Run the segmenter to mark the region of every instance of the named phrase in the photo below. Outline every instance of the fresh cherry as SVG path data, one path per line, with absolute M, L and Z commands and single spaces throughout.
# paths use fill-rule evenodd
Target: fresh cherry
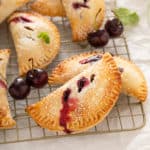
M 115 18 L 111 20 L 108 20 L 105 25 L 105 28 L 107 32 L 108 32 L 111 37 L 117 37 L 121 35 L 123 33 L 124 29 L 124 28 L 122 23 L 119 19 Z
M 9 88 L 9 92 L 12 97 L 16 99 L 23 99 L 27 97 L 30 91 L 30 86 L 27 84 L 25 79 L 21 77 L 17 77 L 19 78 L 16 78 L 10 86 Z
M 48 76 L 47 72 L 41 69 L 33 69 L 29 71 L 28 71 L 26 76 L 26 80 L 28 84 L 28 85 L 32 86 L 36 88 L 42 88 L 46 83 L 47 85 L 48 80 Z
M 104 46 L 108 43 L 109 39 L 109 34 L 104 30 L 98 30 L 95 32 L 89 33 L 87 39 L 90 44 L 95 47 L 99 47 Z

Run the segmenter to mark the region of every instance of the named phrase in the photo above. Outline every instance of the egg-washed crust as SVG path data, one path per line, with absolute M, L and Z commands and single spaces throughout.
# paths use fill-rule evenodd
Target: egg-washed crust
M 6 70 L 9 59 L 10 54 L 10 50 L 8 49 L 0 49 L 0 74 L 5 80 L 6 76 Z
M 116 57 L 118 56 L 114 57 L 114 59 L 116 63 L 120 68 L 125 68 L 123 69 L 122 78 L 122 92 L 131 96 L 135 97 L 142 102 L 143 102 L 147 99 L 148 91 L 146 80 L 143 73 L 142 72 L 139 67 L 132 62 L 124 58 L 120 57 Z
M 72 30 L 73 41 L 79 42 L 77 41 L 83 41 L 87 39 L 87 37 L 88 33 L 92 32 L 97 29 L 102 25 L 104 19 L 105 13 L 105 4 L 104 0 L 90 0 L 86 2 L 89 8 L 85 8 L 83 7 L 76 9 L 73 8 L 73 4 L 77 2 L 82 4 L 85 2 L 82 0 L 77 0 L 79 1 L 73 0 L 62 0 L 63 2 L 64 7 L 66 12 L 66 14 L 70 22 Z
M 66 15 L 64 8 L 62 4 L 62 0 L 38 0 L 34 2 L 30 5 L 31 9 L 43 15 L 55 17 L 56 16 L 60 16 L 65 17 Z
M 6 0 L 1 0 L 0 3 L 1 1 L 0 6 L 0 23 L 5 20 L 8 16 L 20 7 L 21 7 L 26 4 L 26 3 L 30 1 L 31 0 L 8 0 L 10 1 Z
M 27 113 L 35 120 L 37 124 L 44 128 L 54 131 L 64 131 L 64 127 L 60 126 L 60 112 L 63 107 L 62 102 L 62 96 L 64 91 L 68 88 L 70 88 L 72 92 L 71 96 L 78 99 L 77 108 L 73 111 L 71 111 L 69 115 L 71 119 L 67 124 L 67 129 L 73 132 L 81 132 L 90 128 L 94 126 L 98 123 L 101 122 L 110 111 L 115 104 L 118 98 L 121 88 L 121 76 L 115 62 L 110 54 L 106 53 L 103 57 L 102 60 L 86 70 L 69 81 L 64 85 L 56 90 L 40 101 L 26 108 Z M 95 74 L 95 78 L 93 82 L 88 85 L 85 89 L 79 93 L 76 86 L 78 80 L 83 76 L 89 79 L 91 74 Z
M 123 69 L 122 76 L 122 93 L 129 94 L 127 95 L 132 96 L 143 102 L 144 101 L 146 100 L 147 96 L 147 87 L 145 78 L 142 72 L 139 67 L 132 62 L 123 58 L 115 56 L 114 55 L 114 59 L 118 66 L 119 67 Z M 101 52 L 91 51 L 93 52 L 89 52 L 78 54 L 80 55 L 75 55 L 66 59 L 58 64 L 52 71 L 53 72 L 49 75 L 49 79 L 48 81 L 50 85 L 55 85 L 64 84 L 64 83 L 83 71 L 85 69 L 95 63 L 90 63 L 84 64 L 84 65 L 79 63 L 80 61 L 89 57 L 97 55 L 103 55 L 103 53 Z
M 10 25 L 10 28 L 15 45 L 18 56 L 19 73 L 20 75 L 24 75 L 29 70 L 33 68 L 32 63 L 28 61 L 31 57 L 33 60 L 34 68 L 43 68 L 50 64 L 54 58 L 55 58 L 59 51 L 60 47 L 60 35 L 58 30 L 56 26 L 47 18 L 37 13 L 33 12 L 16 12 L 10 17 L 8 21 Z M 32 21 L 31 23 L 18 23 L 18 29 L 16 23 L 12 21 L 11 23 L 11 20 L 16 17 L 20 17 L 21 16 L 26 17 Z M 42 32 L 47 32 L 50 38 L 50 43 L 48 44 L 38 37 L 38 35 Z M 25 38 L 29 40 L 29 42 L 25 44 L 20 40 L 24 38 Z M 33 29 L 31 30 L 27 30 L 23 27 L 28 26 Z M 29 52 L 30 48 L 32 50 Z M 30 38 L 27 37 L 30 36 Z
M 48 83 L 51 85 L 58 85 L 63 84 L 72 78 L 80 73 L 85 69 L 87 69 L 90 65 L 89 63 L 82 65 L 78 62 L 81 61 L 83 59 L 85 59 L 91 56 L 96 55 L 103 55 L 103 53 L 100 53 L 95 51 L 91 51 L 91 52 L 82 53 L 80 54 L 74 55 L 68 58 L 67 58 L 61 62 L 53 69 L 51 74 L 49 76 Z
M 0 104 L 0 129 L 4 129 L 11 128 L 14 126 L 15 126 L 16 122 L 13 119 L 11 115 L 9 106 L 7 96 L 7 89 L 5 87 L 1 87 L 0 85 L 0 97 L 1 95 Z M 4 49 L 0 50 L 0 78 L 1 82 L 3 82 L 6 86 L 7 84 L 5 79 L 6 77 L 6 68 L 8 63 L 10 52 L 10 50 L 8 49 Z

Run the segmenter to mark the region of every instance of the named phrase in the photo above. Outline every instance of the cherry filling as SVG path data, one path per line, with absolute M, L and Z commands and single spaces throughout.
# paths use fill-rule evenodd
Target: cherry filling
M 103 57 L 100 55 L 95 55 L 97 56 L 92 56 L 88 58 L 84 59 L 78 62 L 81 64 L 85 64 L 93 62 L 95 62 L 101 59 Z
M 26 23 L 24 22 L 28 23 L 33 22 L 31 20 L 25 17 L 21 16 L 20 17 L 16 17 L 11 20 L 10 19 L 10 23 L 13 22 L 17 23 L 19 22 Z
M 7 89 L 7 86 L 4 81 L 0 80 L 0 87 L 6 89 Z
M 71 89 L 68 88 L 63 94 L 63 98 L 62 99 L 66 102 L 67 102 L 71 93 Z
M 78 92 L 80 93 L 84 87 L 88 86 L 90 82 L 89 81 L 87 78 L 83 77 L 79 80 L 78 80 L 77 84 L 78 88 Z
M 90 0 L 83 0 L 83 2 L 84 3 L 78 2 L 73 3 L 73 8 L 76 9 L 85 8 L 89 8 L 89 5 L 88 7 L 86 3 Z
M 67 123 L 71 120 L 70 115 L 69 115 L 71 111 L 73 111 L 77 108 L 77 104 L 78 100 L 74 98 L 70 98 L 71 91 L 72 90 L 68 88 L 66 91 L 64 91 L 62 98 L 62 103 L 63 107 L 60 112 L 60 121 L 59 119 L 60 126 L 63 126 L 64 128 L 64 132 L 68 133 L 68 134 L 72 132 L 72 131 L 67 128 Z
M 122 73 L 124 72 L 124 69 L 120 67 L 118 68 L 121 74 Z

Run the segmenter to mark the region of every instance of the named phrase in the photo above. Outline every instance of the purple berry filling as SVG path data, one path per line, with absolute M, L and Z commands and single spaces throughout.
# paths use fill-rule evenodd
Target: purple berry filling
M 78 99 L 74 98 L 72 98 L 70 97 L 71 91 L 71 89 L 67 88 L 68 89 L 64 91 L 62 98 L 62 106 L 63 106 L 61 110 L 60 111 L 60 117 L 59 122 L 60 126 L 64 127 L 64 132 L 68 133 L 69 135 L 72 131 L 67 128 L 67 124 L 70 120 L 71 122 L 71 118 L 70 115 L 69 115 L 71 111 L 74 111 L 77 107 Z
M 73 3 L 73 8 L 76 9 L 85 8 L 89 8 L 89 6 L 87 6 L 86 2 L 87 4 L 88 0 L 84 0 L 84 2 L 82 4 L 81 2 L 77 2 Z
M 20 22 L 25 23 L 29 23 L 33 22 L 29 19 L 25 17 L 21 16 L 20 17 L 16 17 L 9 21 L 11 22 L 9 23 L 13 22 L 17 23 Z
M 89 81 L 86 77 L 82 77 L 80 80 L 79 79 L 77 83 L 78 89 L 79 94 L 80 93 L 84 87 L 88 86 L 89 85 Z
M 66 91 L 64 91 L 62 99 L 66 102 L 67 102 L 71 93 L 71 89 L 68 88 Z
M 95 62 L 101 59 L 103 57 L 100 55 L 95 55 L 97 56 L 92 56 L 88 58 L 84 59 L 78 62 L 81 64 L 85 64 L 93 62 Z

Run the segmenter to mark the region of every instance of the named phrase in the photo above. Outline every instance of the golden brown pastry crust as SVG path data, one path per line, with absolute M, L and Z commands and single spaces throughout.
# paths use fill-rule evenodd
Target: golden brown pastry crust
M 62 17 L 66 16 L 66 14 L 64 8 L 62 4 L 62 0 L 39 0 L 35 1 L 35 2 L 31 4 L 31 9 L 43 15 L 55 17 L 56 16 L 62 16 Z
M 88 8 L 81 7 L 76 9 L 72 6 L 75 5 L 77 2 L 82 4 L 85 2 L 82 0 L 62 0 L 63 2 L 64 7 L 66 12 L 66 14 L 69 19 L 71 25 L 73 38 L 73 41 L 82 41 L 87 39 L 87 37 L 88 33 L 92 32 L 96 29 L 98 29 L 101 25 L 103 21 L 105 14 L 105 4 L 104 0 L 89 0 L 85 3 Z
M 95 51 L 91 51 L 93 52 L 88 52 L 79 54 L 77 55 L 73 55 L 73 56 L 68 58 L 61 62 L 53 69 L 51 75 L 50 73 L 49 79 L 48 81 L 50 85 L 58 85 L 63 84 L 86 69 L 90 66 L 92 65 L 89 63 L 82 65 L 79 63 L 80 61 L 87 58 L 91 56 L 98 55 L 98 54 L 100 55 L 104 55 L 101 53 L 99 53 Z
M 0 98 L 1 96 L 0 103 L 0 129 L 5 129 L 10 128 L 14 126 L 16 124 L 11 115 L 9 106 L 7 96 L 7 84 L 5 79 L 6 77 L 6 68 L 8 63 L 10 52 L 10 50 L 6 49 L 2 49 L 4 50 L 0 50 Z
M 143 102 L 146 100 L 148 92 L 147 84 L 143 73 L 142 72 L 139 67 L 130 61 L 125 59 L 121 57 L 114 57 L 114 59 L 117 65 L 121 68 L 123 68 L 123 72 L 121 78 L 122 76 L 122 92 L 131 96 L 135 97 L 139 100 Z
M 0 24 L 5 19 L 12 13 L 20 7 L 24 5 L 28 2 L 30 1 L 28 0 L 1 0 L 0 3 Z
M 131 96 L 133 96 L 140 100 L 141 101 L 145 101 L 147 97 L 147 87 L 145 78 L 143 74 L 139 68 L 133 63 L 123 58 L 117 57 L 115 55 L 114 59 L 118 66 L 118 67 L 123 69 L 122 76 L 122 92 Z M 94 62 L 92 63 L 88 63 L 83 65 L 79 63 L 80 61 L 93 56 L 97 56 L 97 55 L 101 56 L 104 54 L 99 52 L 94 51 L 92 52 L 82 53 L 78 55 L 75 55 L 59 63 L 53 70 L 49 77 L 49 84 L 52 85 L 62 84 L 69 80 L 75 76 L 80 73 L 85 69 L 94 64 Z
M 69 81 L 64 85 L 44 98 L 40 101 L 35 104 L 28 106 L 26 110 L 31 117 L 42 127 L 54 131 L 62 131 L 66 130 L 73 132 L 80 132 L 92 127 L 103 120 L 115 104 L 118 98 L 121 88 L 121 78 L 120 73 L 111 55 L 107 53 L 103 56 L 102 60 L 86 70 L 85 70 L 80 74 Z M 69 106 L 70 111 L 68 115 L 69 119 L 66 123 L 66 127 L 60 125 L 60 119 L 62 116 L 62 114 L 66 100 L 63 99 L 64 95 L 64 91 L 67 89 L 71 89 L 71 93 L 68 100 Z M 84 77 L 90 81 L 89 85 L 83 88 L 80 93 L 77 84 L 79 80 Z M 94 73 L 95 77 L 93 81 L 89 80 Z
M 29 62 L 29 59 L 33 59 L 34 68 L 43 68 L 50 64 L 52 61 L 56 56 L 59 50 L 60 46 L 60 35 L 56 26 L 48 19 L 36 13 L 32 12 L 18 12 L 16 13 L 15 13 L 10 17 L 8 21 L 10 24 L 10 29 L 12 34 L 16 49 L 18 58 L 19 72 L 20 75 L 24 75 L 28 70 L 32 69 L 32 64 L 30 60 Z M 46 43 L 45 41 L 38 37 L 38 35 L 43 32 L 46 32 L 50 38 L 50 43 Z M 16 23 L 13 19 L 15 20 L 18 17 L 23 17 L 24 20 L 28 20 L 31 22 L 26 22 L 22 21 Z

